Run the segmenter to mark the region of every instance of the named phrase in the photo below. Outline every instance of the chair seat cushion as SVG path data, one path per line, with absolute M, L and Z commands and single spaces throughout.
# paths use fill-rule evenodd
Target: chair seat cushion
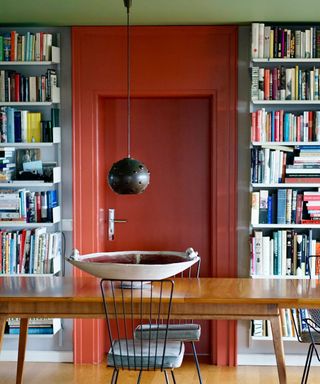
M 139 341 L 130 339 L 132 340 L 115 340 L 113 344 L 113 351 L 110 347 L 107 358 L 107 362 L 108 366 L 112 366 L 135 369 L 161 368 L 163 354 L 164 342 L 160 341 L 156 342 L 145 340 Z M 164 363 L 163 367 L 164 369 L 177 368 L 181 366 L 184 354 L 184 343 L 181 342 L 167 341 L 165 351 Z
M 189 323 L 187 324 L 169 324 L 168 327 L 167 340 L 182 341 L 188 342 L 195 341 L 199 341 L 201 334 L 201 326 L 198 324 Z M 134 336 L 138 340 L 140 339 L 149 340 L 149 337 L 151 340 L 160 339 L 164 339 L 167 325 L 163 324 L 158 325 L 156 324 L 144 324 L 139 326 L 135 329 Z
M 309 331 L 308 330 L 306 331 L 301 332 L 300 337 L 301 337 L 301 341 L 305 343 L 311 343 L 312 341 L 310 337 Z M 320 334 L 318 332 L 312 331 L 311 333 L 313 341 L 316 343 L 320 343 Z

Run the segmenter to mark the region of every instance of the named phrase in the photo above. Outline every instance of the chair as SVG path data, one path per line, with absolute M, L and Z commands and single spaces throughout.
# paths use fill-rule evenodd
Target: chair
M 118 379 L 119 370 L 133 370 L 139 372 L 137 383 L 141 381 L 142 372 L 146 370 L 159 370 L 164 372 L 166 383 L 169 383 L 167 370 L 171 371 L 172 379 L 175 384 L 174 369 L 181 366 L 184 354 L 184 343 L 170 340 L 168 338 L 168 326 L 170 318 L 174 282 L 170 280 L 154 281 L 149 282 L 141 281 L 118 281 L 102 279 L 100 284 L 106 318 L 110 347 L 107 357 L 107 365 L 114 368 L 111 383 L 116 384 Z M 137 340 L 133 336 L 137 324 L 144 325 L 149 332 L 145 333 L 146 337 Z
M 177 321 L 171 320 L 168 328 L 167 339 L 173 341 L 178 341 L 186 343 L 188 342 L 191 344 L 192 348 L 193 355 L 196 366 L 199 382 L 201 384 L 202 384 L 202 380 L 200 368 L 196 350 L 195 343 L 200 340 L 201 332 L 201 326 L 193 322 L 193 320 L 181 320 Z M 182 272 L 173 278 L 189 278 L 194 277 L 198 278 L 200 274 L 200 270 L 201 258 L 196 264 L 195 264 L 186 270 Z M 150 332 L 145 325 L 139 325 L 135 331 L 134 337 L 138 340 L 147 338 L 146 331 Z M 159 333 L 159 337 L 163 336 Z
M 298 341 L 301 343 L 309 343 L 309 346 L 305 363 L 301 384 L 307 384 L 308 378 L 313 355 L 314 351 L 318 359 L 320 362 L 320 355 L 316 346 L 320 346 L 320 309 L 308 309 L 307 312 L 303 310 L 298 310 L 298 314 L 300 314 L 301 322 L 301 330 L 297 325 L 291 309 L 291 312 L 294 326 Z M 319 258 L 319 255 L 309 255 L 307 258 L 307 264 L 309 276 L 310 280 L 312 277 L 310 259 L 315 258 Z M 308 318 L 303 314 L 308 312 Z

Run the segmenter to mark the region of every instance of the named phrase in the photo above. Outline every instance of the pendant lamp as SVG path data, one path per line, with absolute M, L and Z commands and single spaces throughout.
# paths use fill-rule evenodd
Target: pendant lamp
M 115 193 L 120 194 L 141 194 L 147 187 L 150 180 L 150 173 L 145 165 L 138 160 L 131 157 L 130 145 L 131 143 L 131 113 L 130 64 L 130 12 L 131 0 L 124 0 L 124 4 L 127 10 L 127 140 L 128 152 L 127 157 L 120 160 L 114 163 L 111 168 L 108 175 L 108 184 Z

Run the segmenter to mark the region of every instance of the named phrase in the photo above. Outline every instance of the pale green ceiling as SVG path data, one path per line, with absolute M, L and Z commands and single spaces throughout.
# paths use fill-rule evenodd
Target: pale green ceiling
M 132 17 L 132 24 L 145 25 L 199 25 L 222 24 L 241 24 L 256 21 L 320 22 L 320 0 L 314 0 L 189 0 L 133 0 Z M 46 25 L 59 26 L 82 25 L 120 25 L 125 23 L 125 11 L 122 0 L 0 0 L 0 24 Z

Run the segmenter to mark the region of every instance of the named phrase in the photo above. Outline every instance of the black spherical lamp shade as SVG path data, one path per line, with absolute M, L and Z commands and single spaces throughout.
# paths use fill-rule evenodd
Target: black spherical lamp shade
M 108 182 L 112 190 L 118 194 L 139 194 L 143 192 L 147 187 L 149 183 L 150 179 L 150 173 L 144 164 L 137 160 L 130 158 L 124 158 L 113 164 L 109 172 L 108 177 Z

